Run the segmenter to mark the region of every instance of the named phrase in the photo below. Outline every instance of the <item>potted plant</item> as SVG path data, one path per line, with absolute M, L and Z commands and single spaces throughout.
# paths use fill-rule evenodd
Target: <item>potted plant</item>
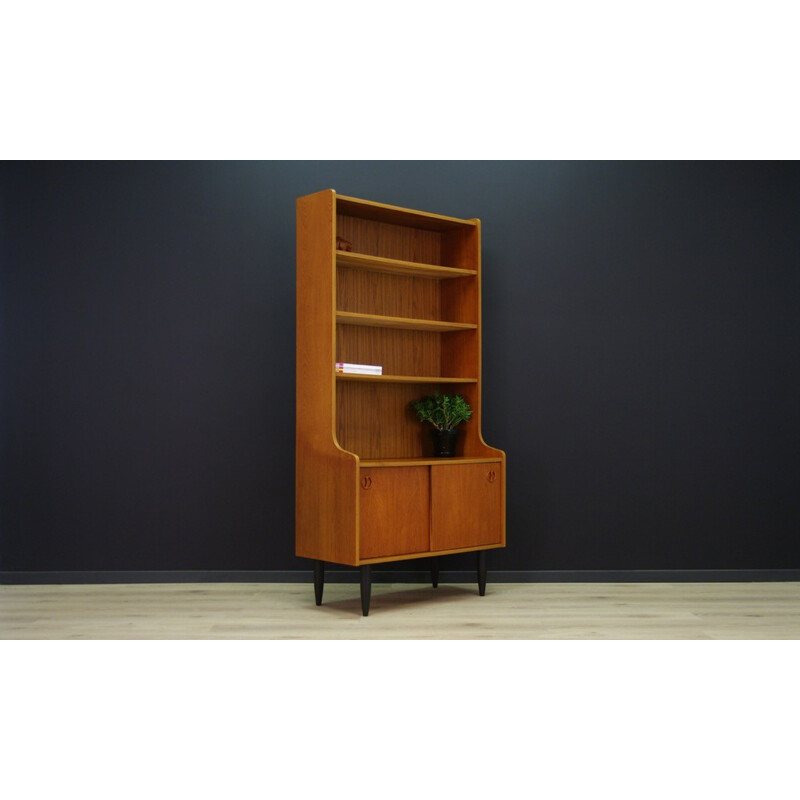
M 455 442 L 459 431 L 456 426 L 469 420 L 472 413 L 471 407 L 461 395 L 448 395 L 437 393 L 432 396 L 425 396 L 420 400 L 412 401 L 410 405 L 421 422 L 428 422 L 434 427 L 431 432 L 434 442 L 434 455 L 438 457 L 453 457 L 455 453 Z

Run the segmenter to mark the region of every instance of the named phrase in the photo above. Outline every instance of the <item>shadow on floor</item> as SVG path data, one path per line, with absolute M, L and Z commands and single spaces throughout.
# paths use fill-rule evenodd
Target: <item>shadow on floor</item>
M 407 610 L 416 606 L 456 601 L 472 595 L 479 597 L 478 589 L 459 585 L 440 585 L 435 589 L 430 586 L 410 587 L 401 589 L 385 588 L 378 584 L 374 584 L 371 591 L 370 616 L 377 612 L 395 610 Z M 326 601 L 324 595 L 322 605 L 314 609 L 320 612 L 325 610 L 331 613 L 362 616 L 359 586 L 353 585 L 351 598 Z

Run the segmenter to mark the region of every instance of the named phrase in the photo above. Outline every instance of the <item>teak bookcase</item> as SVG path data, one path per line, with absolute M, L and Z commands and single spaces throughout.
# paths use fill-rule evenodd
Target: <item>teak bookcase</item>
M 326 190 L 297 199 L 296 554 L 313 560 L 316 603 L 321 605 L 325 562 L 361 567 L 362 613 L 369 614 L 371 563 L 431 557 L 433 587 L 438 583 L 438 556 L 476 550 L 479 593 L 486 593 L 486 550 L 505 546 L 505 453 L 484 443 L 481 432 L 481 267 L 480 222 L 436 215 L 348 197 Z M 429 426 L 418 422 L 409 402 L 437 391 L 462 394 L 473 408 L 472 418 L 460 430 L 455 458 L 434 458 Z M 335 362 L 382 365 L 383 375 L 336 374 Z M 337 235 L 353 244 L 351 251 L 337 250 Z

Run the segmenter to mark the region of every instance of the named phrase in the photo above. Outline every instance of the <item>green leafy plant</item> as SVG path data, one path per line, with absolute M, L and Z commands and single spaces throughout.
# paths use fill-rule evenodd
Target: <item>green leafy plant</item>
M 458 425 L 469 420 L 472 414 L 471 407 L 461 395 L 446 395 L 437 393 L 432 396 L 425 396 L 420 400 L 412 401 L 410 405 L 421 422 L 428 422 L 439 430 L 452 430 Z

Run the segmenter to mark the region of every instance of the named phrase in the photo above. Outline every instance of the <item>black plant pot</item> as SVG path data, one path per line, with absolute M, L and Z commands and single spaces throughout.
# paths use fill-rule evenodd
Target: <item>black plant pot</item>
M 434 441 L 434 457 L 455 457 L 455 444 L 459 431 L 458 429 L 444 430 L 434 429 L 430 431 Z

